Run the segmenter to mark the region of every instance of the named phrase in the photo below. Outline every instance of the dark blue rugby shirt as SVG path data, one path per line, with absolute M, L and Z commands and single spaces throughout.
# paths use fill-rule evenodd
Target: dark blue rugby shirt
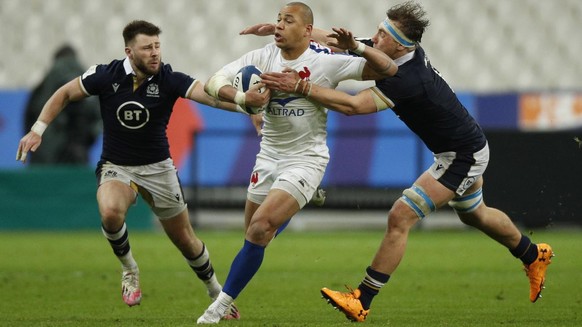
M 97 65 L 90 68 L 86 73 L 81 76 L 81 85 L 87 95 L 99 95 L 101 113 L 103 121 L 103 145 L 101 160 L 106 160 L 119 165 L 144 165 L 162 161 L 170 157 L 169 146 L 166 130 L 176 100 L 180 97 L 186 97 L 190 89 L 194 85 L 195 79 L 183 73 L 173 72 L 170 65 L 162 63 L 159 73 L 149 78 L 133 92 L 133 71 L 128 59 L 123 60 L 114 60 L 106 65 Z
M 413 58 L 400 65 L 396 75 L 376 82 L 377 87 L 395 104 L 393 111 L 414 133 L 418 135 L 429 149 L 434 153 L 439 153 L 452 151 L 460 153 L 473 153 L 483 148 L 486 143 L 486 138 L 480 126 L 461 103 L 453 91 L 437 70 L 433 68 L 423 49 L 417 45 Z M 372 44 L 370 40 L 364 40 L 368 45 Z

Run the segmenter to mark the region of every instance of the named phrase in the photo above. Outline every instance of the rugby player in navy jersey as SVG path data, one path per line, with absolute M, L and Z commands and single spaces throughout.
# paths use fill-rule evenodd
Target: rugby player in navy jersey
M 242 108 L 233 103 L 219 101 L 205 93 L 203 83 L 186 74 L 172 71 L 170 65 L 163 63 L 161 55 L 160 28 L 146 21 L 132 21 L 123 30 L 126 58 L 105 64 L 92 66 L 81 76 L 72 80 L 55 92 L 45 105 L 31 131 L 20 140 L 16 159 L 25 162 L 27 151 L 34 151 L 40 146 L 43 132 L 67 103 L 93 95 L 99 96 L 104 132 L 101 159 L 97 165 L 96 174 L 98 184 L 97 199 L 102 225 L 102 231 L 122 265 L 122 298 L 128 306 L 140 305 L 142 295 L 139 283 L 139 269 L 131 251 L 125 219 L 127 211 L 140 194 L 158 218 L 166 233 L 185 258 L 189 265 L 206 286 L 210 299 L 215 299 L 222 289 L 209 258 L 209 253 L 203 242 L 196 236 L 190 223 L 188 212 L 176 170 L 170 155 L 166 130 L 174 104 L 179 97 L 186 98 L 214 107 L 236 112 L 245 112 Z M 269 100 L 269 92 L 260 93 L 255 89 L 248 92 L 246 105 L 263 106 Z M 237 307 L 231 306 L 226 318 L 239 318 Z
M 297 73 L 289 70 L 285 73 L 266 73 L 261 76 L 263 83 L 273 91 L 287 91 L 311 89 L 308 99 L 318 102 L 333 110 L 349 115 L 374 113 L 389 108 L 417 135 L 434 154 L 434 162 L 394 204 L 388 214 L 388 228 L 372 262 L 358 288 L 349 292 L 337 292 L 324 287 L 320 292 L 331 304 L 342 311 L 349 320 L 364 321 L 368 314 L 372 300 L 398 266 L 404 254 L 410 229 L 420 220 L 447 204 L 453 208 L 462 222 L 480 230 L 493 239 L 508 248 L 511 253 L 522 261 L 530 283 L 530 301 L 534 302 L 539 298 L 545 281 L 546 269 L 553 255 L 552 247 L 543 243 L 536 244 L 520 232 L 505 213 L 484 204 L 482 191 L 483 175 L 489 160 L 489 151 L 486 137 L 478 124 L 462 105 L 451 88 L 432 65 L 419 43 L 428 24 L 423 7 L 410 1 L 390 8 L 387 12 L 387 19 L 381 22 L 374 36 L 370 39 L 360 41 L 383 51 L 399 65 L 397 75 L 376 82 L 376 86 L 365 90 L 353 96 L 349 94 L 302 81 Z M 268 34 L 269 26 L 260 24 L 247 28 L 242 34 Z

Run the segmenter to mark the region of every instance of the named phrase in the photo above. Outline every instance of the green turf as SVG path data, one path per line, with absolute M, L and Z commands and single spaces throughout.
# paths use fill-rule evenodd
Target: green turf
M 130 233 L 133 251 L 140 265 L 143 296 L 142 305 L 130 309 L 121 300 L 119 283 L 120 267 L 99 230 L 93 232 L 65 233 L 0 232 L 1 261 L 0 266 L 0 326 L 192 326 L 210 302 L 203 287 L 163 233 Z M 520 264 L 502 247 L 481 234 L 467 231 L 430 232 L 418 230 L 412 233 L 407 253 L 398 271 L 375 299 L 370 315 L 365 325 L 392 326 L 582 326 L 581 233 L 576 231 L 536 232 L 532 237 L 534 241 L 545 241 L 551 243 L 557 255 L 549 269 L 545 296 L 534 305 L 528 301 L 528 283 Z M 351 325 L 340 312 L 335 311 L 320 298 L 319 289 L 324 286 L 341 290 L 346 283 L 357 287 L 380 241 L 382 232 L 289 232 L 274 241 L 268 250 L 262 268 L 237 300 L 242 316 L 241 321 L 220 323 L 226 326 L 326 326 Z M 208 245 L 220 280 L 224 281 L 232 259 L 242 244 L 242 231 L 217 232 L 201 231 L 200 235 Z

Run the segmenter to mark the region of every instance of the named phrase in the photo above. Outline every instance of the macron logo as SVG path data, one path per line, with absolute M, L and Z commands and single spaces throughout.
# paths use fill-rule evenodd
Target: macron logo
M 112 84 L 112 85 L 114 92 L 115 93 L 116 93 L 120 85 L 121 84 L 115 83 Z

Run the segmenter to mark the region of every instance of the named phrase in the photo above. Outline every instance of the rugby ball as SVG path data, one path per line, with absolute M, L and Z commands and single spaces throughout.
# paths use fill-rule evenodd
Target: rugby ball
M 234 78 L 232 85 L 234 87 L 238 90 L 244 92 L 248 91 L 252 86 L 257 84 L 261 82 L 260 75 L 262 72 L 259 68 L 253 65 L 249 65 L 241 68 L 237 73 Z M 256 108 L 247 106 L 246 109 L 248 113 L 253 114 L 261 113 L 264 109 L 264 107 Z M 258 89 L 260 93 L 264 92 L 265 88 Z

